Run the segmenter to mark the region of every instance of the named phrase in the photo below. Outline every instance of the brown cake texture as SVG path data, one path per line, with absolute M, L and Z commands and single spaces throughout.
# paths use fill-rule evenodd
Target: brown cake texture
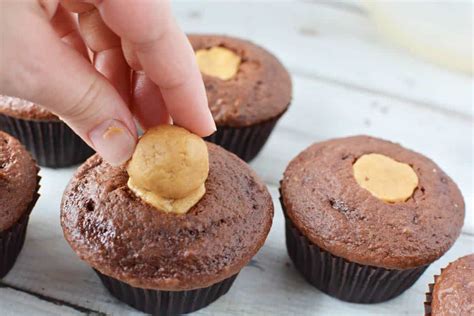
M 138 288 L 178 291 L 207 287 L 237 274 L 263 244 L 270 229 L 273 215 L 273 206 L 271 198 L 265 186 L 248 166 L 234 155 L 215 145 L 208 143 L 210 171 L 205 184 L 206 192 L 202 199 L 184 215 L 163 212 L 146 203 L 134 194 L 127 186 L 128 176 L 124 166 L 112 167 L 96 155 L 87 160 L 78 170 L 65 191 L 61 209 L 61 221 L 65 237 L 75 252 L 92 267 L 104 274 Z
M 0 131 L 0 232 L 8 229 L 18 222 L 23 215 L 31 210 L 30 204 L 37 198 L 38 180 L 38 168 L 31 156 L 21 144 L 14 138 L 6 133 Z
M 233 37 L 217 35 L 202 35 L 192 34 L 188 37 L 195 51 L 217 47 L 222 47 L 230 50 L 242 58 L 238 72 L 233 78 L 226 80 L 203 74 L 210 109 L 218 126 L 242 127 L 261 123 L 276 118 L 286 111 L 290 103 L 292 86 L 289 74 L 276 57 L 261 47 L 251 42 Z
M 14 97 L 4 95 L 0 95 L 0 113 L 11 116 L 17 118 L 29 120 L 59 120 L 58 117 L 41 106 L 29 101 Z
M 353 136 L 314 144 L 293 159 L 285 172 L 281 185 L 282 201 L 286 210 L 286 214 L 299 231 L 313 243 L 334 255 L 359 264 L 392 269 L 409 269 L 429 264 L 445 253 L 452 245 L 460 233 L 464 218 L 464 203 L 463 198 L 457 186 L 434 162 L 420 154 L 404 148 L 397 144 L 368 136 Z M 410 165 L 418 176 L 419 182 L 413 194 L 407 201 L 399 203 L 387 203 L 373 196 L 370 192 L 358 185 L 353 174 L 353 164 L 361 155 L 377 153 Z
M 458 259 L 447 266 L 436 279 L 435 283 L 431 291 L 428 295 L 431 301 L 429 305 L 427 315 L 436 316 L 474 315 L 474 254 L 470 254 Z

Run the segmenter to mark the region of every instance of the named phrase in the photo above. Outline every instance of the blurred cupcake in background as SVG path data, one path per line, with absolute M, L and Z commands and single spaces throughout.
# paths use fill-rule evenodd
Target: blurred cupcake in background
M 195 51 L 198 64 L 203 76 L 210 108 L 217 126 L 217 132 L 206 139 L 217 144 L 236 154 L 245 161 L 250 161 L 258 154 L 266 142 L 277 122 L 286 111 L 291 101 L 292 89 L 290 75 L 281 63 L 270 53 L 264 49 L 248 41 L 232 37 L 215 35 L 189 35 L 189 39 Z
M 39 105 L 35 104 L 31 102 L 10 96 L 0 95 L 0 130 L 7 132 L 19 140 L 30 152 L 39 165 L 52 168 L 58 168 L 65 167 L 77 164 L 85 160 L 95 152 L 62 121 L 56 116 Z

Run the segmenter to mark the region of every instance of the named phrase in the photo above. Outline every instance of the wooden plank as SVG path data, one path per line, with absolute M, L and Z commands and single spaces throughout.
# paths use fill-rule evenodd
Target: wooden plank
M 85 313 L 66 306 L 57 305 L 20 291 L 4 287 L 0 287 L 0 311 L 3 316 L 29 315 L 42 316 L 51 316 L 55 315 L 62 316 L 85 315 Z
M 231 291 L 209 307 L 196 315 L 217 315 L 226 314 L 245 315 L 250 314 L 267 315 L 320 315 L 329 314 L 375 315 L 386 314 L 392 311 L 399 313 L 421 313 L 424 292 L 433 275 L 448 262 L 470 251 L 474 241 L 474 237 L 463 234 L 453 248 L 441 259 L 433 264 L 417 283 L 401 297 L 383 304 L 371 305 L 363 305 L 343 303 L 320 292 L 308 285 L 294 269 L 286 253 L 284 242 L 284 219 L 278 201 L 277 186 L 269 186 L 276 206 L 273 226 L 267 242 L 251 263 L 243 269 Z M 44 170 L 45 181 L 43 185 L 43 199 L 33 212 L 25 247 L 14 269 L 3 281 L 7 284 L 88 310 L 114 315 L 137 315 L 141 314 L 118 302 L 108 294 L 90 268 L 76 257 L 62 237 L 59 222 L 58 210 L 54 207 L 59 201 L 58 189 L 63 187 L 66 177 L 54 180 L 53 174 L 57 171 Z M 1 296 L 0 304 L 5 304 L 11 310 L 11 304 L 16 305 L 15 296 Z M 25 311 L 34 311 L 36 307 L 24 302 Z
M 327 81 L 337 84 L 388 96 L 395 100 L 410 101 L 417 105 L 440 110 L 447 115 L 464 116 L 468 119 L 472 119 L 472 94 L 474 83 L 471 77 L 458 73 L 450 72 L 410 55 L 402 49 L 395 47 L 380 37 L 368 16 L 351 10 L 344 9 L 345 5 L 328 5 L 327 1 L 315 1 L 294 3 L 290 1 L 250 1 L 228 2 L 208 1 L 177 1 L 174 5 L 174 10 L 180 23 L 185 31 L 201 33 L 220 33 L 232 35 L 252 40 L 273 52 L 296 74 Z M 271 4 L 271 15 L 268 9 Z

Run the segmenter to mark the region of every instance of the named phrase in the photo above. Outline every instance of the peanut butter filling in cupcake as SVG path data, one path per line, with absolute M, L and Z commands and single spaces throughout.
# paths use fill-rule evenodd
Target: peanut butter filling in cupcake
M 188 37 L 194 49 L 197 63 L 201 71 L 206 89 L 210 109 L 217 126 L 217 132 L 206 139 L 217 144 L 236 154 L 245 161 L 250 161 L 258 154 L 266 142 L 277 122 L 286 111 L 290 104 L 292 95 L 292 85 L 289 73 L 277 58 L 267 50 L 251 42 L 234 37 L 217 35 L 200 35 L 194 34 Z
M 453 244 L 460 234 L 464 219 L 464 202 L 461 193 L 456 185 L 434 162 L 420 154 L 388 141 L 366 136 L 353 136 L 313 144 L 302 152 L 289 163 L 281 183 L 281 201 L 286 220 L 287 249 L 296 267 L 310 283 L 325 292 L 346 301 L 365 303 L 381 302 L 395 297 L 411 286 L 431 263 L 443 255 Z

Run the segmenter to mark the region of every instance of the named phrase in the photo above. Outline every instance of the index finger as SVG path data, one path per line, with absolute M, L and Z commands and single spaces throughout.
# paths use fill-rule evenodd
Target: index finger
M 174 122 L 202 136 L 207 136 L 216 130 L 215 124 L 209 109 L 203 80 L 195 59 L 194 52 L 186 36 L 180 29 L 172 15 L 169 1 L 161 0 L 146 0 L 140 1 L 118 0 L 102 0 L 96 4 L 105 23 L 118 35 L 131 44 L 142 67 L 148 77 L 160 88 L 166 107 Z

